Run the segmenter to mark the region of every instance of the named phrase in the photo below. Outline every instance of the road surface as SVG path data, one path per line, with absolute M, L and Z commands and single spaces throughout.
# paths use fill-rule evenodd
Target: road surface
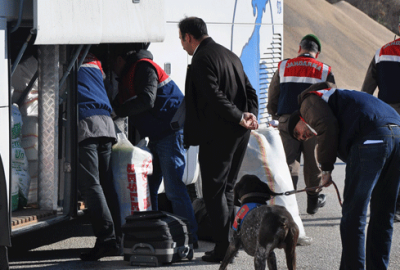
M 80 218 L 39 231 L 13 238 L 13 246 L 10 250 L 10 269 L 48 270 L 53 269 L 156 269 L 160 270 L 207 269 L 218 269 L 218 265 L 204 262 L 200 259 L 204 252 L 212 249 L 213 244 L 208 242 L 200 241 L 199 249 L 195 250 L 194 259 L 190 261 L 186 260 L 178 263 L 156 267 L 141 267 L 131 266 L 120 257 L 114 257 L 104 258 L 97 262 L 81 262 L 78 256 L 81 252 L 94 245 L 95 239 L 92 235 L 90 224 L 84 216 Z M 339 230 L 341 211 L 334 187 L 332 186 L 323 191 L 327 196 L 327 203 L 325 207 L 320 209 L 316 215 L 307 215 L 306 210 L 306 193 L 298 193 L 297 198 L 300 213 L 307 236 L 312 237 L 314 242 L 309 246 L 297 246 L 297 269 L 308 270 L 314 269 L 319 270 L 339 269 L 339 265 L 341 253 L 341 244 Z M 390 265 L 390 269 L 399 269 L 400 261 L 400 223 L 395 223 Z M 229 269 L 254 269 L 253 258 L 241 250 L 234 263 L 230 265 Z M 342 163 L 337 163 L 333 172 L 333 178 L 341 191 L 343 190 L 344 170 L 346 166 Z M 283 250 L 277 250 L 278 269 L 287 269 Z M 304 187 L 303 174 L 299 180 L 299 189 Z

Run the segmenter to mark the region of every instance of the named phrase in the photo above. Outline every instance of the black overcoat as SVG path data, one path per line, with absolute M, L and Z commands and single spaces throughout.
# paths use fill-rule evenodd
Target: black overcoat
M 192 59 L 192 63 L 188 67 L 185 88 L 186 116 L 184 130 L 184 142 L 186 147 L 193 145 L 199 145 L 210 140 L 214 137 L 227 135 L 241 137 L 247 130 L 239 125 L 243 112 L 250 112 L 257 116 L 258 114 L 258 100 L 256 92 L 250 83 L 243 69 L 243 66 L 238 56 L 226 48 L 218 44 L 211 38 L 206 38 L 199 45 Z

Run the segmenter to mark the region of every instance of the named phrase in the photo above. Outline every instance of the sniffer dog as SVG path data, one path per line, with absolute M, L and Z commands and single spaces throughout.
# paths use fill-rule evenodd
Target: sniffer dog
M 277 269 L 276 257 L 274 251 L 275 248 L 283 248 L 286 255 L 286 261 L 288 269 L 292 270 L 296 269 L 296 255 L 295 250 L 299 234 L 299 229 L 292 217 L 285 207 L 276 205 L 267 205 L 267 201 L 273 196 L 280 195 L 270 190 L 269 186 L 254 175 L 244 175 L 234 187 L 234 202 L 236 206 L 242 206 L 235 218 L 233 239 L 228 248 L 219 270 L 225 270 L 242 245 L 247 254 L 254 257 L 254 265 L 256 270 L 265 270 L 267 261 L 269 270 L 273 270 Z

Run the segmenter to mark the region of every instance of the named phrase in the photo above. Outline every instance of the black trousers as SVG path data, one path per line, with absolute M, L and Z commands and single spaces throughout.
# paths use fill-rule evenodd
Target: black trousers
M 97 238 L 96 243 L 100 244 L 107 241 L 115 239 L 121 235 L 120 215 L 118 199 L 113 183 L 112 174 L 110 166 L 111 151 L 112 143 L 110 138 L 101 137 L 87 139 L 79 143 L 79 159 L 78 178 L 79 188 L 86 204 L 94 233 Z
M 207 212 L 209 213 L 213 230 L 213 239 L 216 245 L 214 249 L 218 257 L 223 257 L 229 244 L 230 229 L 235 215 L 233 201 L 234 197 L 233 190 L 244 156 L 250 136 L 250 130 L 245 130 L 240 134 L 235 135 L 229 134 L 216 138 L 206 143 L 200 145 L 199 150 L 199 161 L 202 180 L 202 184 L 203 196 Z
M 8 257 L 7 247 L 5 246 L 0 246 L 0 270 L 9 270 Z

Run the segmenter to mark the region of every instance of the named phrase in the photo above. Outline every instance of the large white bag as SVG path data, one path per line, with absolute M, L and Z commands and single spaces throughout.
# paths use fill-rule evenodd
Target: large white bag
M 26 207 L 28 200 L 28 196 L 30 184 L 30 178 L 28 170 L 28 160 L 24 150 L 21 146 L 21 132 L 23 125 L 21 115 L 19 110 L 17 106 L 13 104 L 12 106 L 11 125 L 11 167 L 13 171 L 12 175 L 12 182 L 17 182 L 19 187 L 19 198 L 18 202 L 20 207 Z
M 120 205 L 121 215 L 121 224 L 125 224 L 125 218 L 137 211 L 146 211 L 152 209 L 151 205 L 150 194 L 147 177 L 148 174 L 152 174 L 153 169 L 152 162 L 152 157 L 150 153 L 132 145 L 123 133 L 117 133 L 118 141 L 112 148 L 111 165 L 113 173 L 114 184 Z
M 29 84 L 34 75 L 37 70 L 38 65 L 38 61 L 32 56 L 31 56 L 19 64 L 18 65 L 12 77 L 12 86 L 11 90 L 12 102 L 16 103 Z M 31 89 L 20 105 L 20 111 L 23 116 L 38 116 L 38 80 L 36 80 Z
M 248 174 L 256 175 L 264 182 L 268 184 L 271 190 L 278 193 L 294 190 L 293 184 L 288 166 L 286 162 L 286 158 L 281 138 L 277 129 L 272 127 L 268 127 L 264 128 L 261 128 L 256 131 L 252 131 L 244 159 L 238 177 L 239 180 L 243 175 Z M 269 201 L 269 204 L 275 205 L 273 204 L 284 206 L 290 212 L 300 231 L 299 236 L 301 238 L 305 236 L 305 232 L 303 224 L 299 214 L 298 206 L 296 198 L 294 194 L 287 196 L 284 195 L 275 197 Z

